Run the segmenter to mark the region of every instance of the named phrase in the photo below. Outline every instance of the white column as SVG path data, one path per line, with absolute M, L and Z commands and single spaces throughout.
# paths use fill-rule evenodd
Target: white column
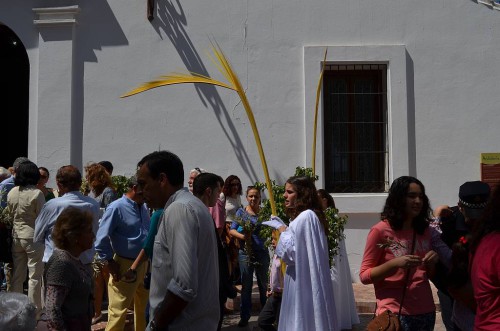
M 37 164 L 54 164 L 56 169 L 63 165 L 74 164 L 75 158 L 77 162 L 82 156 L 75 156 L 71 148 L 75 140 L 81 137 L 75 137 L 72 120 L 75 106 L 73 101 L 74 93 L 74 60 L 76 16 L 80 10 L 78 6 L 65 6 L 67 7 L 34 8 L 35 15 L 34 24 L 39 29 L 38 62 L 38 69 L 37 104 L 36 153 Z

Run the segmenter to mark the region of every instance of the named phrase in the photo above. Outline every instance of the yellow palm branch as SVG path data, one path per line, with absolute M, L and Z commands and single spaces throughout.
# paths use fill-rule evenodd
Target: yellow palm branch
M 267 164 L 259 134 L 252 110 L 242 86 L 237 75 L 233 70 L 229 62 L 218 45 L 212 43 L 212 50 L 214 57 L 209 55 L 211 59 L 223 76 L 227 79 L 229 83 L 225 83 L 200 74 L 194 73 L 185 74 L 175 73 L 160 77 L 153 81 L 145 83 L 121 96 L 123 98 L 149 90 L 157 87 L 177 84 L 194 83 L 200 83 L 214 85 L 233 90 L 237 92 L 241 100 L 244 107 L 252 129 L 260 157 L 268 191 L 273 215 L 277 215 L 271 182 L 269 175 Z
M 316 96 L 315 113 L 314 118 L 313 131 L 313 135 L 312 158 L 312 173 L 314 179 L 316 173 L 315 171 L 317 169 L 315 168 L 316 164 L 316 146 L 317 130 L 318 112 L 320 95 L 322 82 L 324 71 L 326 60 L 328 48 L 325 49 L 325 50 L 323 63 L 317 87 Z
M 121 96 L 121 98 L 128 97 L 133 95 L 138 94 L 151 89 L 163 86 L 179 84 L 190 83 L 202 83 L 220 86 L 226 88 L 234 90 L 232 86 L 216 80 L 206 76 L 195 73 L 186 74 L 180 73 L 173 73 L 168 75 L 162 76 L 155 80 L 141 84 L 140 86 L 132 90 Z

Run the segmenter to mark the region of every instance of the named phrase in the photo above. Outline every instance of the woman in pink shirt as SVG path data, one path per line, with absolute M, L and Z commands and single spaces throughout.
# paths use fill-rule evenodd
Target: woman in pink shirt
M 477 305 L 474 330 L 500 330 L 500 186 L 497 186 L 492 195 L 485 209 L 482 217 L 478 223 L 479 227 L 477 235 L 472 242 L 471 247 L 473 254 L 471 276 L 472 284 Z
M 423 185 L 418 179 L 408 176 L 402 176 L 392 183 L 381 217 L 381 221 L 372 227 L 368 235 L 362 263 L 360 270 L 360 277 L 362 284 L 374 284 L 377 306 L 376 311 L 377 315 L 388 310 L 396 314 L 400 313 L 400 319 L 403 330 L 408 331 L 416 330 L 421 331 L 434 329 L 435 319 L 435 306 L 429 281 L 430 275 L 438 258 L 437 254 L 431 250 L 431 233 L 429 227 L 429 221 L 431 214 L 430 204 Z

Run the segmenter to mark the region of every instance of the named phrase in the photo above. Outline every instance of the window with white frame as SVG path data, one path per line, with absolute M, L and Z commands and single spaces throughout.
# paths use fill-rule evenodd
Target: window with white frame
M 324 137 L 324 160 L 325 188 L 332 193 L 378 193 L 387 191 L 389 178 L 388 159 L 389 148 L 388 143 L 387 64 L 367 63 L 363 64 L 326 64 L 323 83 Z

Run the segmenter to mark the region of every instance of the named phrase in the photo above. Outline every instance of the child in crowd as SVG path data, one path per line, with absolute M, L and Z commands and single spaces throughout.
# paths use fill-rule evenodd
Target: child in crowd
M 275 324 L 279 319 L 281 304 L 283 285 L 283 276 L 281 259 L 274 252 L 274 254 L 271 260 L 269 271 L 269 283 L 268 290 L 266 294 L 268 298 L 264 306 L 259 315 L 258 324 L 261 329 L 266 331 L 270 330 L 272 331 L 276 330 Z M 272 242 L 272 246 L 275 251 L 277 242 L 277 241 L 273 235 Z

